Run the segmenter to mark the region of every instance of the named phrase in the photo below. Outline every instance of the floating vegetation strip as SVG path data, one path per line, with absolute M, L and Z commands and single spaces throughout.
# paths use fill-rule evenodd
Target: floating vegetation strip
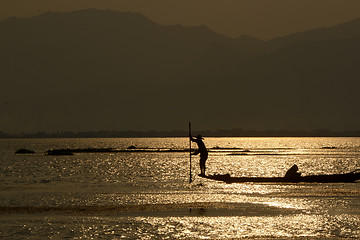
M 45 153 L 48 155 L 72 155 L 75 153 L 120 153 L 153 152 L 159 152 L 163 153 L 172 152 L 189 152 L 188 148 L 181 149 L 163 148 L 138 148 L 132 145 L 127 148 L 123 149 L 105 148 L 79 148 L 53 149 L 49 150 Z M 215 147 L 213 148 L 208 148 L 209 153 L 210 152 L 220 152 L 232 150 L 244 152 L 251 152 L 248 150 L 243 150 L 240 148 L 225 148 Z M 192 150 L 195 151 L 195 149 Z
M 121 205 L 123 204 L 106 206 L 26 206 L 0 206 L 0 215 L 9 214 L 37 214 L 41 213 L 52 214 L 71 214 L 86 215 L 101 214 L 110 215 L 112 214 L 119 215 L 123 214 L 127 216 L 130 214 L 139 215 L 179 216 L 252 216 L 273 215 L 297 213 L 298 209 L 286 209 L 255 203 L 233 203 L 211 202 L 196 202 L 192 203 L 181 203 L 159 204 Z
M 135 148 L 120 149 L 106 148 L 78 148 L 74 149 L 55 149 L 49 150 L 45 153 L 48 155 L 71 155 L 75 153 L 108 153 L 135 152 L 186 152 L 190 150 L 186 149 L 174 149 L 152 148 L 139 149 Z
M 33 154 L 36 152 L 31 150 L 25 149 L 20 149 L 18 150 L 14 153 L 19 154 Z

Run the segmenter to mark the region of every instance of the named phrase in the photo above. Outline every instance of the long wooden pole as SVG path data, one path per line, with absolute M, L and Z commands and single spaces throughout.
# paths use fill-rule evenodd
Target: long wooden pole
M 192 181 L 192 176 L 191 169 L 192 165 L 191 152 L 191 122 L 189 122 L 189 150 L 190 164 L 189 183 L 193 182 Z

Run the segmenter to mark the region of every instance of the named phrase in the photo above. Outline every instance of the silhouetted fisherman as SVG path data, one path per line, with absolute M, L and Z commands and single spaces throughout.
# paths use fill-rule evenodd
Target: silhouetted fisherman
M 286 172 L 285 177 L 285 178 L 294 179 L 299 178 L 301 175 L 302 174 L 298 172 L 298 166 L 295 164 Z
M 198 155 L 200 152 L 200 163 L 201 175 L 204 176 L 205 176 L 205 163 L 208 157 L 208 152 L 206 147 L 205 146 L 204 142 L 202 141 L 203 139 L 201 135 L 197 135 L 194 139 L 190 134 L 190 137 L 191 141 L 196 142 L 198 146 L 198 150 L 197 150 L 191 155 Z

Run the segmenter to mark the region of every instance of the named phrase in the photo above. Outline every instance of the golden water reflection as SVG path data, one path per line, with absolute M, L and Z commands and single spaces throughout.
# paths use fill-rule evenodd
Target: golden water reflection
M 76 216 L 59 216 L 53 215 L 44 218 L 40 215 L 24 219 L 15 216 L 23 233 L 29 236 L 36 236 L 46 238 L 58 238 L 62 235 L 64 238 L 79 239 L 97 239 L 101 238 L 122 239 L 187 239 L 191 238 L 200 239 L 218 239 L 241 238 L 249 237 L 252 238 L 284 238 L 301 237 L 310 238 L 314 237 L 325 238 L 335 238 L 360 237 L 359 226 L 359 217 L 349 214 L 336 216 L 324 215 L 317 215 L 298 214 L 294 215 L 262 216 L 217 216 L 211 217 L 207 216 L 173 217 L 165 215 L 161 216 L 118 217 L 114 216 L 100 216 L 96 217 Z M 7 224 L 4 218 L 3 223 Z
M 212 238 L 219 239 L 250 237 L 259 238 L 315 237 L 322 238 L 360 238 L 359 228 L 360 214 L 359 199 L 360 193 L 359 183 L 317 184 L 264 184 L 257 183 L 227 184 L 208 180 L 198 177 L 198 158 L 193 159 L 193 183 L 189 184 L 189 162 L 188 153 L 157 153 L 77 154 L 73 156 L 51 157 L 43 155 L 25 156 L 14 156 L 13 151 L 7 155 L 8 168 L 3 172 L 4 176 L 1 200 L 2 206 L 17 207 L 43 207 L 43 212 L 18 212 L 13 215 L 0 215 L 0 225 L 9 236 L 40 236 L 44 239 L 53 238 L 85 239 L 108 238 L 115 239 L 120 238 L 135 239 Z M 359 139 L 313 139 L 301 138 L 297 139 L 277 138 L 206 138 L 207 147 L 232 147 L 249 149 L 248 155 L 228 155 L 230 152 L 210 152 L 207 164 L 207 173 L 229 173 L 233 176 L 265 176 L 269 177 L 282 176 L 292 164 L 296 163 L 304 175 L 313 174 L 344 173 L 358 168 L 360 162 Z M 90 146 L 124 148 L 134 144 L 138 147 L 184 148 L 188 147 L 188 139 L 115 139 L 97 143 L 92 140 L 83 145 L 65 145 L 69 147 L 86 147 Z M 118 209 L 127 207 L 132 210 L 123 211 Z M 322 148 L 336 146 L 335 150 Z M 53 144 L 39 149 L 49 149 Z M 53 207 L 53 212 L 46 210 Z M 44 220 L 44 211 L 47 215 Z
M 166 236 L 170 234 L 176 238 L 190 238 L 192 237 L 202 239 L 206 238 L 217 239 L 252 237 L 262 238 L 291 237 L 332 237 L 336 236 L 341 237 L 359 235 L 358 224 L 360 219 L 358 217 L 349 215 L 342 215 L 337 217 L 314 215 L 299 214 L 290 216 L 256 216 L 244 217 L 240 216 L 236 217 L 144 217 L 140 217 L 135 220 L 139 222 L 151 224 L 155 230 L 158 226 L 158 232 L 153 232 L 154 236 Z M 353 225 L 345 225 L 342 223 L 345 218 L 347 223 L 352 221 Z
M 0 219 L 5 226 L 7 221 L 16 219 L 19 227 L 16 231 L 20 231 L 27 236 L 36 236 L 42 238 L 58 238 L 83 239 L 187 239 L 191 238 L 198 239 L 218 239 L 241 238 L 295 238 L 299 237 L 308 238 L 330 238 L 334 239 L 343 238 L 360 238 L 359 226 L 360 218 L 353 214 L 329 215 L 305 214 L 300 213 L 293 215 L 282 215 L 270 216 L 266 215 L 252 216 L 182 216 L 180 217 L 164 215 L 158 216 L 139 216 L 135 217 L 127 216 L 76 216 L 52 215 L 45 217 L 38 215 L 29 217 L 9 216 Z

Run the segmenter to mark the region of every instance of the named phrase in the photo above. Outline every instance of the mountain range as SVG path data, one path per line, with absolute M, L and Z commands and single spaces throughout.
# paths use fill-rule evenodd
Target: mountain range
M 179 25 L 164 26 L 156 23 L 141 14 L 89 9 L 64 13 L 51 12 L 30 18 L 9 18 L 0 22 L 0 77 L 2 85 L 0 92 L 0 130 L 7 132 L 129 130 L 169 130 L 186 128 L 188 121 L 192 121 L 197 129 L 214 129 L 237 128 L 260 130 L 272 129 L 311 130 L 317 129 L 360 130 L 360 112 L 356 109 L 360 99 L 360 19 L 334 26 L 297 33 L 268 41 L 264 41 L 247 36 L 234 39 L 216 33 L 205 26 L 187 27 Z

